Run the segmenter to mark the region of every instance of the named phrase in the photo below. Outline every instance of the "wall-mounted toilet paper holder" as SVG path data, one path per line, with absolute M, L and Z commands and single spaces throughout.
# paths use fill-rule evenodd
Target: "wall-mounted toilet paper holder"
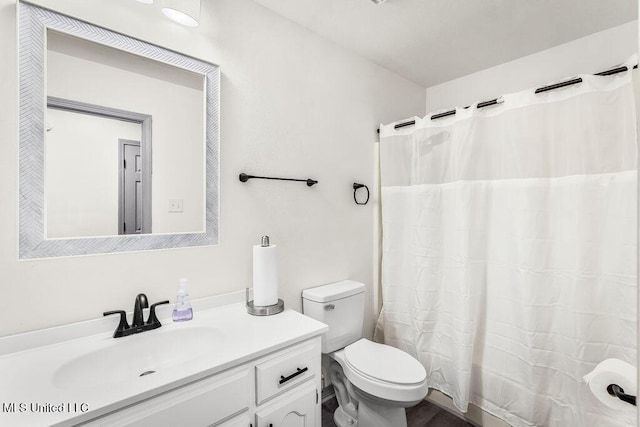
M 610 395 L 618 397 L 621 400 L 636 406 L 636 396 L 630 395 L 624 393 L 624 389 L 616 384 L 611 384 L 607 387 L 607 391 Z

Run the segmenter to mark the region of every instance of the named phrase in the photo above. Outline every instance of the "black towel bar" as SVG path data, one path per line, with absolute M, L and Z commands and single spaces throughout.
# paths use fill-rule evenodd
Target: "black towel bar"
M 305 182 L 307 186 L 311 187 L 312 186 L 318 183 L 318 181 L 310 179 L 297 179 L 287 178 L 269 177 L 257 176 L 249 175 L 245 173 L 240 173 L 239 178 L 240 182 L 246 182 L 250 179 L 262 179 L 273 180 L 290 181 Z

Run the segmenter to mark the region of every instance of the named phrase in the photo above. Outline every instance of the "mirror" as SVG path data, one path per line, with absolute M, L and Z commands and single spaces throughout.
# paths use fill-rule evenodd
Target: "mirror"
M 218 97 L 219 67 L 22 2 L 20 7 L 20 258 L 77 255 L 217 244 L 218 188 Z
M 119 235 L 124 234 L 202 232 L 204 215 L 204 79 L 202 75 L 48 29 L 47 33 L 47 100 L 45 154 L 45 228 L 48 238 Z

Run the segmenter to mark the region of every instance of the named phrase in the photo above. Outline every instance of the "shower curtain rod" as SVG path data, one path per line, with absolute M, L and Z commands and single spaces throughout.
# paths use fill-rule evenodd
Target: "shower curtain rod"
M 582 78 L 576 78 L 567 81 L 538 88 L 535 90 L 535 94 L 537 94 L 583 82 Z M 599 76 L 607 76 L 627 71 L 629 67 L 623 66 L 593 74 Z M 478 109 L 501 103 L 501 97 L 500 97 L 487 101 L 480 102 L 476 105 Z M 435 114 L 430 117 L 431 120 L 436 120 L 445 117 L 451 116 L 456 114 L 456 110 L 454 109 L 441 113 Z M 415 125 L 415 120 L 405 122 L 394 125 L 394 129 L 397 129 L 409 126 Z M 639 65 L 635 65 L 632 69 L 637 69 Z M 463 108 L 466 109 L 470 108 L 470 105 Z M 377 133 L 380 133 L 380 129 L 377 129 Z

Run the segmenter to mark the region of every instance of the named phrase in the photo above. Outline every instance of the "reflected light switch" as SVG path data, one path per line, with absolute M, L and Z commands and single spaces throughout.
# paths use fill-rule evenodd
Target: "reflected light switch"
M 173 213 L 182 213 L 183 211 L 183 199 L 169 199 L 169 207 L 168 212 Z

